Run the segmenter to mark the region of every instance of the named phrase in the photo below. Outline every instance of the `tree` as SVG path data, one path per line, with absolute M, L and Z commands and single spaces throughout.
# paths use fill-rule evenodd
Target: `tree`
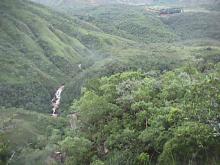
M 193 122 L 185 122 L 179 127 L 175 129 L 174 130 L 174 136 L 165 143 L 162 154 L 160 155 L 159 160 L 160 164 L 172 164 L 172 162 L 175 162 L 175 164 L 183 164 L 194 163 L 196 162 L 200 164 L 205 164 L 209 162 L 211 164 L 213 157 L 215 157 L 219 160 L 218 155 L 220 154 L 220 150 L 219 149 L 220 145 L 219 138 L 215 138 L 213 129 L 207 125 L 201 123 Z
M 88 164 L 90 156 L 89 158 L 89 153 L 91 149 L 92 145 L 92 142 L 87 139 L 86 139 L 82 137 L 67 137 L 62 141 L 61 140 L 60 144 L 62 151 L 66 154 L 67 160 L 66 158 L 66 163 L 70 165 L 73 164 L 75 165 Z

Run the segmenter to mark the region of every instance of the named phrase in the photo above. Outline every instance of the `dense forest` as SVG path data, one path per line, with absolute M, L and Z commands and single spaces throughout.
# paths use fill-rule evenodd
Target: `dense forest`
M 210 1 L 166 0 L 131 0 L 125 1 L 91 0 L 62 0 L 58 1 L 44 0 L 0 0 L 0 7 L 0 153 L 0 165 L 130 165 L 220 165 L 220 2 L 216 0 Z M 62 84 L 64 88 L 58 109 L 58 116 L 53 116 L 51 101 L 56 91 Z M 169 14 L 161 14 L 160 10 L 177 10 L 181 12 Z

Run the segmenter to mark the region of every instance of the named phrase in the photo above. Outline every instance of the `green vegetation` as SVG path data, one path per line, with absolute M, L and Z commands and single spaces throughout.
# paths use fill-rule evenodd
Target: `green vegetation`
M 98 55 L 92 59 L 94 53 L 90 49 L 107 49 L 110 44 L 112 48 L 116 45 L 126 45 L 133 42 L 114 36 L 99 32 L 100 30 L 94 26 L 75 18 L 68 17 L 59 13 L 54 12 L 48 9 L 29 2 L 20 0 L 16 2 L 12 0 L 4 0 L 0 2 L 1 17 L 0 38 L 1 45 L 0 49 L 1 67 L 1 74 L 0 78 L 1 92 L 5 94 L 1 96 L 0 103 L 5 106 L 24 107 L 27 109 L 44 112 L 48 112 L 49 106 L 50 95 L 59 84 L 70 81 L 74 77 L 79 74 L 80 70 L 78 67 L 78 63 L 83 63 L 83 67 L 88 67 L 93 64 L 93 59 L 102 58 Z
M 190 12 L 182 13 L 182 14 L 166 18 L 163 18 L 164 23 L 168 25 L 179 37 L 182 40 L 190 39 L 209 38 L 220 41 L 219 29 L 220 27 L 220 13 L 216 12 L 212 12 L 208 11 L 204 12 L 197 12 L 193 11 L 195 12 Z
M 143 7 L 115 6 L 105 7 L 89 7 L 71 10 L 71 15 L 78 11 L 78 16 L 70 17 L 64 14 L 55 12 L 45 7 L 21 0 L 15 2 L 11 0 L 8 1 L 4 0 L 1 3 L 1 11 L 2 15 L 0 31 L 0 35 L 1 45 L 0 49 L 1 67 L 0 86 L 1 94 L 0 104 L 9 107 L 22 107 L 29 110 L 33 110 L 43 112 L 48 112 L 50 108 L 49 103 L 52 94 L 57 86 L 64 82 L 67 82 L 63 101 L 62 110 L 67 108 L 73 97 L 79 96 L 81 86 L 85 79 L 98 76 L 107 75 L 127 70 L 140 70 L 144 71 L 157 70 L 161 71 L 170 70 L 180 65 L 185 61 L 194 58 L 194 50 L 197 51 L 197 47 L 194 47 L 180 43 L 173 43 L 181 38 L 186 39 L 206 38 L 209 42 L 209 38 L 218 40 L 219 18 L 218 14 L 208 14 L 204 17 L 198 14 L 186 14 L 179 16 L 170 17 L 168 20 L 160 19 L 157 15 L 146 12 Z M 202 41 L 204 49 L 208 47 L 212 47 L 214 42 L 219 46 L 219 43 L 215 41 L 209 43 Z M 218 52 L 218 46 L 209 52 Z M 83 72 L 77 67 L 81 63 L 83 67 Z M 189 23 L 193 23 L 190 30 L 186 27 Z M 192 43 L 198 45 L 198 40 Z M 199 26 L 200 30 L 193 30 Z M 202 22 L 197 18 L 203 18 Z M 201 51 L 202 57 L 205 52 Z M 204 27 L 199 25 L 204 23 Z
M 0 108 L 0 165 L 8 164 L 13 165 L 53 165 L 149 165 L 162 164 L 185 165 L 215 165 L 220 164 L 220 94 L 220 17 L 218 5 L 184 6 L 184 13 L 160 17 L 157 13 L 147 11 L 145 6 L 113 5 L 88 5 L 87 1 L 81 6 L 78 0 L 62 1 L 57 2 L 50 0 L 43 1 L 37 0 L 52 6 L 56 10 L 25 0 L 0 0 L 0 7 Z M 51 107 L 50 102 L 53 93 L 62 83 L 66 83 L 61 99 L 60 116 L 56 118 L 50 116 Z M 173 1 L 157 1 L 165 7 L 174 6 Z M 72 128 L 72 114 L 77 115 L 76 129 Z M 107 1 L 95 1 L 102 4 Z M 83 68 L 78 68 L 80 63 Z
M 153 164 L 157 163 L 162 164 L 219 164 L 220 145 L 219 122 L 219 113 L 220 98 L 219 94 L 220 88 L 219 83 L 220 70 L 219 64 L 203 71 L 203 73 L 194 67 L 188 66 L 165 73 L 157 77 L 147 76 L 139 72 L 126 72 L 93 80 L 86 85 L 83 96 L 77 101 L 73 105 L 70 110 L 80 113 L 81 126 L 78 133 L 83 137 L 93 142 L 93 146 L 91 150 L 90 162 L 95 159 L 101 159 L 104 164 Z M 105 154 L 105 148 L 109 150 Z
M 169 26 L 164 25 L 160 19 L 154 15 L 146 13 L 143 7 L 120 6 L 116 6 L 104 6 L 100 7 L 86 8 L 86 12 L 83 10 L 70 10 L 70 13 L 76 15 L 80 18 L 93 24 L 100 28 L 105 32 L 111 34 L 117 35 L 129 39 L 148 43 L 161 42 L 171 42 L 175 40 L 175 34 L 167 27 Z
M 3 136 L 5 135 L 0 134 L 0 165 L 3 165 L 7 163 L 7 161 L 9 158 L 10 153 L 8 147 L 8 143 L 5 137 Z
M 65 118 L 61 118 L 55 119 L 50 116 L 41 114 L 34 112 L 26 111 L 22 109 L 10 108 L 10 109 L 2 107 L 1 106 L 0 113 L 1 111 L 0 122 L 1 139 L 0 144 L 0 153 L 1 161 L 7 162 L 10 164 L 47 164 L 46 161 L 50 161 L 55 162 L 53 158 L 53 154 L 61 149 L 58 142 L 64 139 L 66 133 L 69 132 L 68 123 Z M 6 161 L 10 159 L 11 157 L 10 161 Z
M 50 94 L 55 86 L 68 79 L 68 76 L 74 76 L 78 61 L 83 59 L 77 52 L 81 51 L 87 53 L 86 48 L 79 44 L 79 43 L 76 39 L 66 36 L 63 32 L 58 29 L 53 28 L 52 23 L 56 16 L 58 22 L 63 21 L 67 21 L 66 19 L 53 15 L 47 10 L 41 7 L 35 6 L 24 1 L 0 1 L 1 11 L 1 27 L 0 31 L 1 39 L 1 74 L 0 78 L 1 84 L 1 93 L 5 93 L 1 97 L 1 105 L 8 106 L 15 106 L 17 107 L 22 106 L 31 109 L 41 111 L 48 111 L 49 107 L 45 103 L 50 100 Z M 51 23 L 45 19 L 51 19 Z M 40 16 L 37 12 L 42 14 Z M 62 33 L 62 39 L 60 36 Z
M 197 6 L 189 8 L 183 8 L 187 11 L 180 14 L 175 14 L 168 17 L 159 17 L 158 13 L 151 12 L 147 11 L 145 7 L 122 6 L 118 5 L 108 6 L 88 7 L 85 9 L 65 9 L 69 14 L 78 16 L 79 18 L 92 23 L 107 33 L 121 36 L 129 39 L 148 43 L 157 42 L 170 42 L 184 40 L 203 38 L 211 38 L 217 40 L 219 40 L 220 15 L 219 12 L 213 12 L 212 5 L 207 9 Z M 165 8 L 167 6 L 162 6 Z

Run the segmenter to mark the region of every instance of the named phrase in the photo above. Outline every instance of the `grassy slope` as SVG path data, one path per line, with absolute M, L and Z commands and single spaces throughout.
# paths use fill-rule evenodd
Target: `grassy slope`
M 8 138 L 7 139 L 9 146 L 10 154 L 15 152 L 14 156 L 8 164 L 46 164 L 46 160 L 50 157 L 53 152 L 59 150 L 57 144 L 62 138 L 62 129 L 68 129 L 68 124 L 66 119 L 61 118 L 55 119 L 45 115 L 34 112 L 27 111 L 22 109 L 10 108 L 7 109 L 0 107 L 1 114 L 0 119 L 0 133 L 4 132 L 4 136 Z
M 143 7 L 137 7 L 122 5 L 112 5 L 108 6 L 89 7 L 83 10 L 76 10 L 74 13 L 74 9 L 69 10 L 72 15 L 77 14 L 80 18 L 92 23 L 101 28 L 104 32 L 120 36 L 140 42 L 150 43 L 154 42 L 171 42 L 175 40 L 176 35 L 167 26 L 163 24 L 159 18 L 153 14 L 149 14 L 145 12 Z
M 69 43 L 74 42 L 73 46 L 64 42 L 58 35 L 63 32 L 58 29 L 51 30 L 52 26 L 43 18 L 32 11 L 46 12 L 49 16 L 50 12 L 27 3 L 19 1 L 1 1 L 1 31 L 0 30 L 1 40 L 1 75 L 0 79 L 1 83 L 1 89 L 4 94 L 1 100 L 1 104 L 4 105 L 11 104 L 19 106 L 19 101 L 23 102 L 27 101 L 31 103 L 30 97 L 40 97 L 43 92 L 47 97 L 49 96 L 48 89 L 59 83 L 60 81 L 68 78 L 67 75 L 74 74 L 73 69 L 80 60 L 82 55 L 77 53 L 77 49 L 83 51 L 84 47 L 76 40 L 66 37 L 63 39 L 69 40 Z M 26 91 L 33 92 L 33 93 L 28 96 Z M 43 90 L 36 92 L 37 88 L 41 89 Z M 27 104 L 26 107 L 31 108 Z M 11 99 L 10 103 L 7 102 Z M 21 97 L 24 99 L 19 99 Z
M 220 40 L 219 34 L 220 22 L 220 13 L 212 9 L 213 5 L 185 7 L 183 13 L 164 17 L 159 17 L 159 15 L 151 12 L 147 12 L 144 7 L 135 7 L 123 5 L 122 6 L 116 5 L 118 6 L 107 6 L 89 7 L 79 10 L 71 8 L 68 12 L 73 15 L 78 15 L 81 19 L 85 20 L 94 24 L 108 33 L 117 35 L 134 40 L 148 43 L 157 42 L 171 42 L 179 40 L 189 40 L 197 38 L 209 38 L 213 39 Z M 165 8 L 169 7 L 169 3 L 168 5 L 160 6 Z M 179 4 L 180 8 L 183 6 Z
M 103 33 L 96 27 L 76 18 L 71 18 L 61 14 L 51 11 L 44 7 L 24 1 L 2 0 L 0 4 L 1 19 L 0 26 L 0 57 L 1 65 L 0 88 L 2 95 L 1 94 L 0 104 L 6 106 L 23 106 L 28 109 L 32 109 L 42 111 L 49 111 L 49 106 L 50 94 L 59 84 L 71 79 L 79 73 L 78 64 L 83 62 L 86 67 L 92 64 L 91 57 L 93 53 L 88 49 L 105 49 L 109 47 L 109 45 L 126 45 L 133 42 L 114 36 L 108 35 Z M 99 43 L 103 44 L 100 47 Z
M 166 17 L 162 19 L 164 23 L 170 27 L 178 36 L 181 40 L 189 40 L 199 38 L 209 38 L 214 39 L 219 41 L 220 39 L 220 35 L 219 31 L 220 27 L 220 13 L 218 12 L 214 12 L 207 10 L 202 11 L 198 11 L 198 13 L 195 9 L 195 11 L 186 12 L 184 13 L 175 15 L 170 17 Z

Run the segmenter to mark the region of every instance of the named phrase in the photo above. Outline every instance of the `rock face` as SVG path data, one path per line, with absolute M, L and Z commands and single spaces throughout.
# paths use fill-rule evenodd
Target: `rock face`
M 73 114 L 68 115 L 70 119 L 69 120 L 71 128 L 74 130 L 77 128 L 77 116 L 74 112 Z

